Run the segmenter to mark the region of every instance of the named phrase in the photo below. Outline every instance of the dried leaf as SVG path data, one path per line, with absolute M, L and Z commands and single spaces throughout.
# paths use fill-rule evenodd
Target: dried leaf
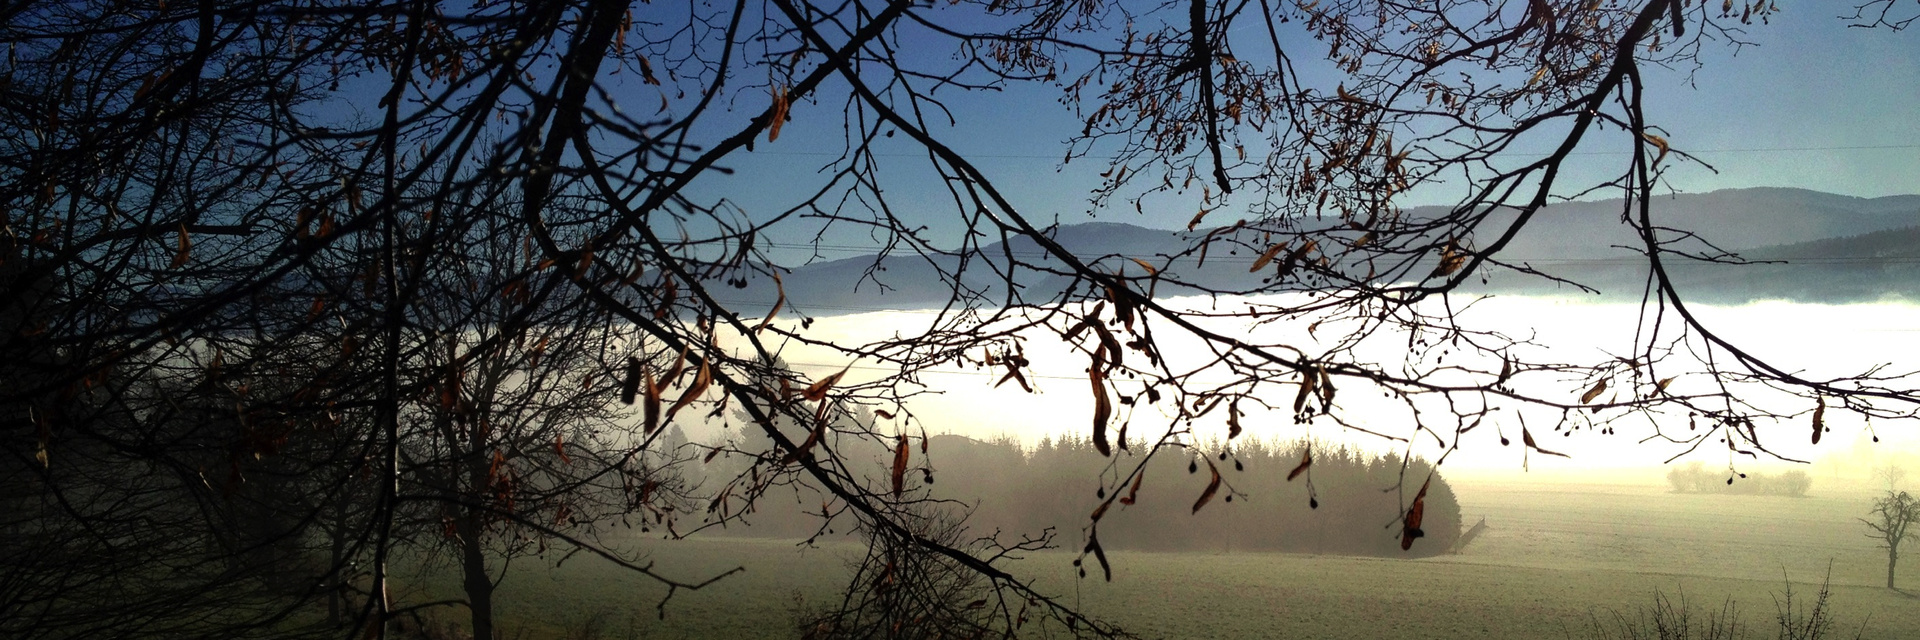
M 643 406 L 644 434 L 651 436 L 660 427 L 661 409 L 661 390 L 657 382 L 649 371 L 643 373 L 643 382 L 644 392 Z
M 1124 505 L 1131 505 L 1135 504 L 1137 498 L 1137 494 L 1144 478 L 1144 467 L 1136 471 L 1134 480 L 1131 484 L 1128 494 L 1124 497 L 1120 498 L 1119 502 Z
M 700 397 L 710 385 L 712 378 L 710 368 L 710 360 L 703 359 L 700 364 L 700 368 L 693 383 L 689 388 L 673 405 L 667 412 L 665 416 L 665 421 L 671 421 L 676 413 Z
M 1091 552 L 1099 563 L 1103 571 L 1104 577 L 1106 581 L 1111 582 L 1112 576 L 1110 565 L 1101 546 L 1098 542 L 1096 536 L 1090 534 L 1088 544 L 1083 553 Z
M 1202 208 L 1198 212 L 1190 221 L 1187 230 L 1191 231 L 1195 229 L 1212 209 Z
M 662 378 L 670 384 L 678 380 L 684 371 L 691 345 L 691 342 L 685 342 L 676 356 L 675 362 Z
M 1643 138 L 1655 145 L 1658 150 L 1658 154 L 1653 162 L 1655 165 L 1659 164 L 1670 151 L 1670 146 L 1667 140 L 1660 136 L 1650 133 L 1643 133 Z
M 142 82 L 134 94 L 134 100 L 140 100 L 144 99 L 154 86 L 157 80 L 164 77 L 163 75 L 149 74 L 142 79 Z M 160 9 L 164 10 L 164 3 L 161 3 Z M 168 71 L 165 75 L 170 75 L 172 71 Z
M 1350 93 L 1344 88 L 1344 84 L 1339 84 L 1336 89 L 1336 93 L 1341 101 L 1361 105 L 1367 105 L 1365 101 L 1355 95 Z
M 1206 488 L 1193 505 L 1191 512 L 1195 514 L 1211 500 L 1217 492 L 1221 484 L 1222 479 L 1217 467 L 1211 459 L 1207 459 L 1212 478 Z
M 1018 365 L 1011 362 L 1007 363 L 1008 371 L 993 387 L 997 388 L 1009 380 L 1017 381 L 1024 391 L 1032 393 L 1033 389 L 1025 378 Z
M 1821 440 L 1824 429 L 1824 414 L 1826 407 L 1823 397 L 1818 397 L 1816 408 L 1812 416 L 1812 430 L 1811 443 L 1817 445 Z
M 1308 239 L 1304 244 L 1288 254 L 1279 270 L 1284 274 L 1291 271 L 1294 265 L 1299 263 L 1309 254 L 1317 249 L 1318 245 L 1317 240 Z
M 555 452 L 561 461 L 565 464 L 570 464 L 570 458 L 565 451 L 563 438 L 562 434 L 556 433 L 554 448 Z
M 1122 294 L 1127 291 L 1123 283 L 1118 286 L 1109 286 L 1105 287 L 1109 299 L 1114 303 L 1116 316 L 1122 323 L 1125 328 L 1129 330 L 1133 329 L 1133 298 Z M 1115 359 L 1116 363 L 1120 360 L 1116 348 Z
M 1267 249 L 1257 258 L 1249 269 L 1249 273 L 1257 272 L 1270 263 L 1273 259 L 1284 247 L 1284 243 L 1277 243 L 1272 245 Z
M 641 379 L 641 363 L 638 358 L 629 356 L 622 388 L 622 402 L 631 406 L 636 400 Z
M 654 310 L 655 319 L 663 319 L 669 315 L 677 300 L 677 281 L 670 278 L 663 278 L 659 290 L 660 303 Z
M 1584 404 L 1591 402 L 1607 389 L 1607 379 L 1603 378 L 1581 396 L 1580 401 Z
M 824 399 L 829 390 L 843 377 L 847 369 L 826 377 L 808 386 L 802 393 L 803 397 L 808 400 L 818 402 Z
M 660 485 L 660 480 L 647 480 L 641 486 L 639 490 L 639 504 L 650 506 L 652 494 Z
M 169 267 L 171 269 L 177 269 L 187 264 L 191 258 L 191 243 L 185 223 L 181 223 L 178 230 L 176 252 Z
M 1669 385 L 1675 378 L 1670 377 L 1660 380 L 1656 385 L 1656 390 L 1663 393 L 1666 391 Z
M 1237 408 L 1238 399 L 1236 398 L 1229 406 L 1227 417 L 1227 421 L 1229 428 L 1228 440 L 1232 440 L 1242 433 L 1243 430 L 1239 420 L 1240 413 Z
M 1123 366 L 1125 351 L 1121 348 L 1121 344 L 1105 326 L 1096 324 L 1094 329 L 1100 340 L 1102 349 L 1107 356 L 1111 356 L 1112 362 L 1110 367 L 1103 367 L 1110 370 L 1115 367 Z
M 637 55 L 636 58 L 640 65 L 644 80 L 647 84 L 657 86 L 661 84 L 653 72 L 650 62 L 644 55 Z M 663 104 L 665 101 L 665 95 L 663 92 L 662 96 Z
M 538 367 L 541 360 L 550 341 L 550 335 L 543 335 L 539 340 L 529 351 L 529 367 Z
M 1089 370 L 1089 377 L 1095 402 L 1093 418 L 1093 445 L 1104 457 L 1112 454 L 1106 432 L 1112 409 L 1105 387 L 1103 368 L 1106 349 L 1103 345 L 1095 351 L 1092 365 Z
M 904 475 L 908 467 L 910 452 L 908 438 L 904 433 L 897 436 L 891 477 L 893 497 L 897 499 L 902 495 L 904 488 Z
M 1315 369 L 1303 369 L 1301 373 L 1302 377 L 1299 391 L 1293 404 L 1293 411 L 1297 414 L 1303 411 L 1309 398 L 1314 395 L 1317 382 L 1317 377 Z
M 1079 334 L 1089 328 L 1099 326 L 1099 317 L 1106 304 L 1105 299 L 1097 303 L 1090 312 L 1064 334 L 1063 339 L 1070 342 L 1074 340 Z
M 1313 461 L 1310 448 L 1303 452 L 1303 456 L 1301 460 L 1289 473 L 1286 479 L 1290 482 L 1308 470 L 1312 464 Z
M 825 419 L 817 416 L 814 429 L 809 434 L 808 438 L 799 446 L 782 459 L 782 465 L 788 464 L 798 460 L 809 453 L 810 449 L 824 437 L 826 425 Z
M 645 265 L 643 261 L 635 260 L 633 268 L 620 282 L 621 287 L 631 286 L 636 282 L 645 274 Z
M 1523 426 L 1522 430 L 1523 438 L 1523 442 L 1528 448 L 1543 454 L 1567 458 L 1571 457 L 1565 454 L 1543 449 L 1539 447 L 1527 428 Z
M 1071 342 L 1081 333 L 1091 326 L 1092 319 L 1084 319 L 1079 322 L 1075 323 L 1068 331 L 1063 334 L 1063 341 Z
M 1432 273 L 1430 277 L 1441 277 L 1449 275 L 1463 267 L 1467 259 L 1467 253 L 1459 250 L 1455 243 L 1450 242 L 1443 248 L 1440 263 Z
M 1431 475 L 1416 495 L 1408 512 L 1403 519 L 1403 531 L 1400 545 L 1403 551 L 1410 550 L 1414 539 L 1425 536 L 1421 526 L 1424 514 L 1424 499 L 1431 481 Z
M 768 128 L 768 142 L 776 141 L 781 129 L 787 118 L 789 107 L 787 91 L 785 87 L 776 86 L 771 88 L 772 98 L 772 105 L 770 109 Z
M 1319 367 L 1316 378 L 1321 402 L 1321 406 L 1324 411 L 1332 405 L 1337 390 L 1331 382 L 1331 378 L 1327 374 L 1324 367 Z

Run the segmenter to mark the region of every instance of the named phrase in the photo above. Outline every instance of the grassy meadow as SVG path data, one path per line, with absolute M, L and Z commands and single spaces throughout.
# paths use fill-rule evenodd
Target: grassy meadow
M 1805 498 L 1669 493 L 1664 485 L 1581 485 L 1457 481 L 1466 523 L 1487 517 L 1488 529 L 1458 554 L 1412 560 L 1290 554 L 1113 552 L 1114 582 L 1075 579 L 1071 552 L 1035 553 L 1017 567 L 1045 588 L 1147 638 L 1581 638 L 1596 617 L 1607 620 L 1651 604 L 1656 589 L 1710 611 L 1731 597 L 1756 638 L 1771 638 L 1776 599 L 1791 578 L 1797 601 L 1810 601 L 1831 565 L 1831 611 L 1839 622 L 1836 637 L 1850 637 L 1865 622 L 1864 638 L 1920 638 L 1920 598 L 1884 589 L 1885 554 L 1863 535 L 1867 493 L 1813 493 Z M 710 537 L 685 541 L 635 540 L 660 572 L 692 579 L 742 565 L 748 569 L 702 591 L 676 593 L 661 620 L 654 609 L 666 589 L 596 558 L 577 555 L 554 570 L 551 560 L 521 559 L 504 583 L 498 600 L 507 631 L 526 637 L 577 637 L 591 623 L 607 638 L 734 638 L 790 636 L 797 602 L 835 597 L 855 548 L 843 542 L 800 549 L 790 541 Z M 450 583 L 425 577 L 410 598 L 445 596 Z M 1899 578 L 1920 595 L 1920 559 L 1914 559 Z M 1230 508 L 1259 508 L 1255 501 Z

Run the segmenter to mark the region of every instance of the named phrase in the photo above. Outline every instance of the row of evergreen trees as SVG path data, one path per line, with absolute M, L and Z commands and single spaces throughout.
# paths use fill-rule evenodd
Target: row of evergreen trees
M 1149 464 L 1132 505 L 1114 503 L 1098 522 L 1098 536 L 1105 548 L 1168 551 L 1267 551 L 1408 557 L 1446 553 L 1460 535 L 1461 514 L 1452 488 L 1422 459 L 1406 463 L 1395 454 L 1374 455 L 1331 443 L 1265 441 L 1242 437 L 1228 446 L 1217 441 L 1183 449 L 1162 449 Z M 907 484 L 968 513 L 966 523 L 971 534 L 1033 535 L 1050 527 L 1059 533 L 1061 546 L 1076 546 L 1094 511 L 1111 491 L 1126 497 L 1132 488 L 1117 475 L 1131 471 L 1139 453 L 1116 452 L 1116 458 L 1102 457 L 1085 438 L 1070 435 L 1043 439 L 1029 450 L 1010 437 L 986 441 L 951 435 L 931 437 L 924 457 L 913 437 L 914 470 L 907 474 Z M 818 533 L 845 534 L 851 523 L 819 530 L 820 496 L 803 489 L 789 497 L 777 488 L 735 534 L 805 538 Z M 1401 549 L 1402 516 L 1431 474 L 1420 537 L 1408 552 Z M 1222 474 L 1218 492 L 1197 512 L 1192 509 L 1212 478 L 1209 463 Z M 1311 448 L 1312 464 L 1290 483 L 1287 478 Z

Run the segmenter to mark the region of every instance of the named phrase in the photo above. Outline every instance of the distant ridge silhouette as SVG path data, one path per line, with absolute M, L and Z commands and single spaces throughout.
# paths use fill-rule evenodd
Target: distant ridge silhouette
M 1669 272 L 1683 292 L 1700 302 L 1736 303 L 1758 299 L 1781 299 L 1828 303 L 1896 298 L 1920 301 L 1920 195 L 1861 198 L 1802 189 L 1762 187 L 1656 197 L 1650 204 L 1657 225 L 1690 231 L 1751 261 L 1785 261 L 1781 264 L 1724 265 L 1695 263 L 1669 258 Z M 1646 280 L 1645 260 L 1630 248 L 1640 241 L 1623 221 L 1621 199 L 1556 203 L 1541 211 L 1501 254 L 1503 262 L 1521 263 L 1601 290 L 1597 295 L 1534 277 L 1496 271 L 1468 292 L 1538 295 L 1579 295 L 1601 299 L 1638 298 Z M 884 258 L 868 255 L 798 265 L 782 278 L 790 307 L 805 315 L 835 315 L 868 311 L 925 309 L 945 305 L 955 284 L 941 277 L 940 270 L 953 271 L 960 259 L 950 255 L 895 254 Z M 1083 258 L 1140 258 L 1158 264 L 1213 228 L 1192 231 L 1159 229 L 1118 222 L 1098 221 L 1053 227 L 1052 239 Z M 1044 270 L 1059 266 L 1031 239 L 1017 238 L 1009 245 L 997 242 L 984 245 L 982 253 L 996 258 L 1009 252 L 1042 268 L 1024 272 L 1016 282 L 1030 298 L 1057 292 L 1067 279 Z M 1255 283 L 1239 265 L 1251 263 L 1251 255 L 1232 255 L 1218 246 L 1203 270 L 1193 269 L 1191 258 L 1172 266 L 1182 278 L 1203 284 L 1246 287 Z M 773 304 L 778 295 L 769 277 L 721 294 L 744 309 Z M 1000 298 L 1006 292 L 1000 274 L 975 262 L 957 284 Z M 1444 207 L 1416 207 L 1407 212 L 1412 217 L 1440 215 Z M 1185 295 L 1193 292 L 1166 286 L 1158 295 Z M 1491 223 L 1499 224 L 1504 213 L 1494 212 Z M 1681 245 L 1681 249 L 1706 249 L 1705 245 Z

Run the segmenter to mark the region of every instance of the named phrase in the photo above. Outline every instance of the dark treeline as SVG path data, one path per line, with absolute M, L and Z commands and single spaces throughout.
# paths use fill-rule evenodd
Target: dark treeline
M 1714 493 L 1748 495 L 1767 495 L 1804 497 L 1812 484 L 1812 479 L 1806 472 L 1795 469 L 1772 475 L 1760 472 L 1749 472 L 1743 475 L 1707 469 L 1702 462 L 1695 461 L 1683 466 L 1675 467 L 1668 472 L 1667 478 L 1675 493 Z
M 1408 557 L 1447 553 L 1460 534 L 1461 515 L 1455 493 L 1442 477 L 1434 473 L 1424 509 L 1423 535 L 1408 552 L 1400 550 L 1400 516 L 1433 467 L 1420 458 L 1405 466 L 1397 454 L 1373 455 L 1328 443 L 1275 443 L 1244 437 L 1229 448 L 1205 446 L 1206 451 L 1230 450 L 1225 460 L 1163 450 L 1150 463 L 1131 506 L 1117 502 L 1100 518 L 1098 533 L 1104 548 L 1162 551 L 1268 551 Z M 1075 547 L 1091 514 L 1112 490 L 1128 496 L 1133 486 L 1119 482 L 1087 437 L 1074 434 L 1045 438 L 1029 450 L 1010 437 L 985 441 L 959 436 L 933 436 L 927 443 L 929 461 L 915 458 L 911 475 L 917 485 L 931 476 L 930 497 L 951 501 L 950 508 L 969 513 L 965 523 L 969 535 L 1032 536 L 1052 527 L 1062 547 Z M 788 537 L 848 534 L 844 527 L 822 526 L 817 514 L 824 505 L 818 494 L 776 490 L 777 499 L 760 501 L 745 527 L 734 525 L 729 531 L 741 535 Z M 1208 462 L 1219 470 L 1223 481 L 1217 494 L 1197 512 L 1192 509 L 1212 477 Z M 1312 445 L 1313 463 L 1291 483 L 1286 479 Z M 919 456 L 918 437 L 911 453 Z

